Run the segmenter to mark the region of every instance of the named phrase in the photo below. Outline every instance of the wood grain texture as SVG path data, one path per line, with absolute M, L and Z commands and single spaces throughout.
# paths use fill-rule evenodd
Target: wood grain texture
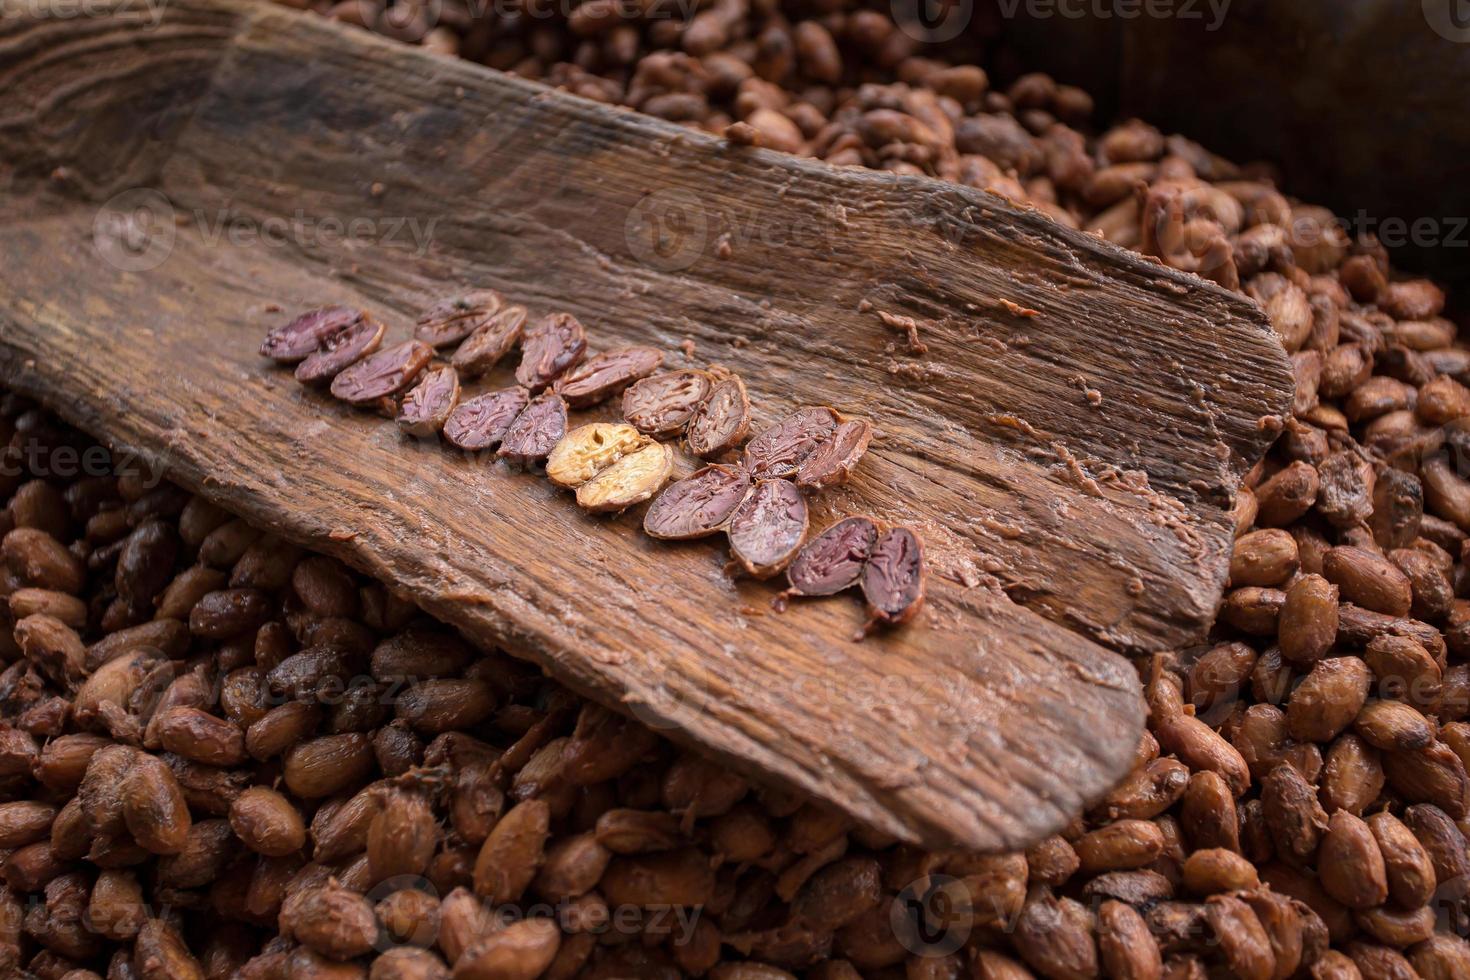
M 1229 552 L 1227 505 L 1240 474 L 1270 442 L 1260 418 L 1284 411 L 1291 385 L 1285 358 L 1260 314 L 1244 300 L 969 189 L 734 148 L 699 134 L 273 8 L 194 0 L 171 4 L 157 28 L 131 17 L 0 23 L 0 209 L 0 372 L 107 442 L 158 454 L 173 477 L 253 519 L 394 583 L 475 639 L 532 659 L 577 689 L 714 750 L 743 769 L 803 789 L 909 841 L 989 848 L 1022 846 L 1057 828 L 1124 774 L 1143 722 L 1136 673 L 1113 649 L 1148 651 L 1195 642 L 1213 617 Z M 820 497 L 815 527 L 852 512 L 913 524 L 927 541 L 933 580 L 929 611 L 910 627 L 851 643 L 861 607 L 842 598 L 770 610 L 771 585 L 730 580 L 714 543 L 657 543 L 638 533 L 638 512 L 610 520 L 585 515 L 543 479 L 402 437 L 393 425 L 301 389 L 254 354 L 263 330 L 292 310 L 335 301 L 376 310 L 401 338 L 418 309 L 459 285 L 495 286 L 540 312 L 567 308 L 586 323 L 595 348 L 642 342 L 740 370 L 749 384 L 759 427 L 800 403 L 826 403 L 873 420 L 879 434 L 854 483 Z M 927 352 L 915 353 L 879 313 L 914 318 Z

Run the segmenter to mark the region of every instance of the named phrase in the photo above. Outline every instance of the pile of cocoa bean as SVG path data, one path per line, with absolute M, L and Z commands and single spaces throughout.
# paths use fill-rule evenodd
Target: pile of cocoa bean
M 1138 121 L 1096 129 L 1086 94 L 1034 74 L 994 88 L 982 67 L 922 47 L 880 10 L 722 0 L 689 10 L 588 0 L 563 17 L 548 8 L 394 4 L 395 15 L 344 0 L 321 13 L 731 137 L 846 164 L 928 174 L 988 189 L 1242 291 L 1265 308 L 1298 370 L 1294 414 L 1239 496 L 1230 588 L 1210 645 L 1140 662 L 1151 712 L 1133 774 L 1081 818 L 1024 853 L 927 852 L 896 843 L 787 793 L 751 786 L 725 768 L 574 696 L 511 658 L 479 655 L 380 586 L 140 475 L 67 471 L 96 447 L 16 397 L 0 401 L 0 595 L 0 881 L 0 976 L 89 977 L 810 978 L 1456 978 L 1469 976 L 1466 772 L 1470 749 L 1470 594 L 1465 564 L 1470 492 L 1462 463 L 1470 363 L 1434 285 L 1396 275 L 1378 242 L 1346 236 L 1326 211 L 1286 197 L 1267 166 L 1238 166 Z

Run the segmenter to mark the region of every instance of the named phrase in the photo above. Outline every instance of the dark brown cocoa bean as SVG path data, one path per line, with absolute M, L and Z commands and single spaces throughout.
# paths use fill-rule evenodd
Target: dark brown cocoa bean
M 313 799 L 332 795 L 362 782 L 371 774 L 374 762 L 371 740 L 360 732 L 325 736 L 294 746 L 285 755 L 283 774 L 287 787 L 298 797 Z
M 300 811 L 288 798 L 276 791 L 263 786 L 253 786 L 242 792 L 231 804 L 229 819 L 230 827 L 244 844 L 257 853 L 270 857 L 283 857 L 300 851 L 306 841 L 306 828 Z
M 137 753 L 122 782 L 120 793 L 122 812 L 128 831 L 139 844 L 154 854 L 177 854 L 184 849 L 191 824 L 189 809 L 176 779 L 169 767 L 156 757 L 145 753 Z
M 189 613 L 189 631 L 197 636 L 209 639 L 228 639 L 258 628 L 274 614 L 273 604 L 268 594 L 255 588 L 234 588 L 209 593 L 202 597 Z

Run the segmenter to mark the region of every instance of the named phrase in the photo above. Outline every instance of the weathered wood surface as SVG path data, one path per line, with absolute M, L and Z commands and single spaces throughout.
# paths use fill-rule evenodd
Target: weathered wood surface
M 1239 475 L 1269 441 L 1257 420 L 1285 409 L 1290 373 L 1264 321 L 1245 301 L 967 189 L 738 149 L 689 131 L 268 7 L 193 0 L 171 3 L 157 28 L 135 17 L 0 23 L 0 305 L 0 373 L 110 443 L 159 453 L 173 477 L 255 520 L 393 582 L 470 635 L 536 661 L 579 690 L 712 748 L 741 768 L 802 788 L 908 840 L 990 847 L 1022 845 L 1056 828 L 1124 773 L 1143 721 L 1135 671 L 1110 649 L 1157 650 L 1197 640 L 1216 606 L 1231 537 L 1224 511 Z M 595 346 L 646 342 L 742 371 L 763 425 L 798 403 L 826 403 L 873 418 L 880 435 L 853 484 L 823 496 L 814 524 L 859 511 L 914 525 L 927 540 L 933 581 L 929 611 L 910 627 L 851 643 L 860 604 L 837 598 L 771 611 L 772 585 L 729 580 L 716 543 L 662 544 L 638 534 L 639 515 L 591 518 L 542 479 L 401 437 L 392 424 L 300 388 L 254 354 L 262 331 L 290 311 L 330 301 L 365 304 L 402 336 L 417 309 L 458 284 L 498 287 L 538 312 L 568 308 L 587 324 Z M 916 318 L 927 353 L 913 353 L 877 311 Z

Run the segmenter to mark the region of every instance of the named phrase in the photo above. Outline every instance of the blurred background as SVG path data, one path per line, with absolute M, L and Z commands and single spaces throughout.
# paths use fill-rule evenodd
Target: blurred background
M 1459 286 L 1470 280 L 1470 129 L 1465 105 L 1470 92 L 1470 0 L 1215 0 L 1175 0 L 1176 16 L 1121 18 L 1122 5 L 1081 0 L 978 0 L 990 9 L 977 26 L 998 46 L 995 62 L 1002 82 L 1008 65 L 1044 70 L 1094 93 L 1101 117 L 1137 115 L 1167 131 L 1176 130 L 1240 162 L 1259 159 L 1278 163 L 1292 196 L 1331 207 L 1354 228 L 1379 234 L 1399 264 Z

